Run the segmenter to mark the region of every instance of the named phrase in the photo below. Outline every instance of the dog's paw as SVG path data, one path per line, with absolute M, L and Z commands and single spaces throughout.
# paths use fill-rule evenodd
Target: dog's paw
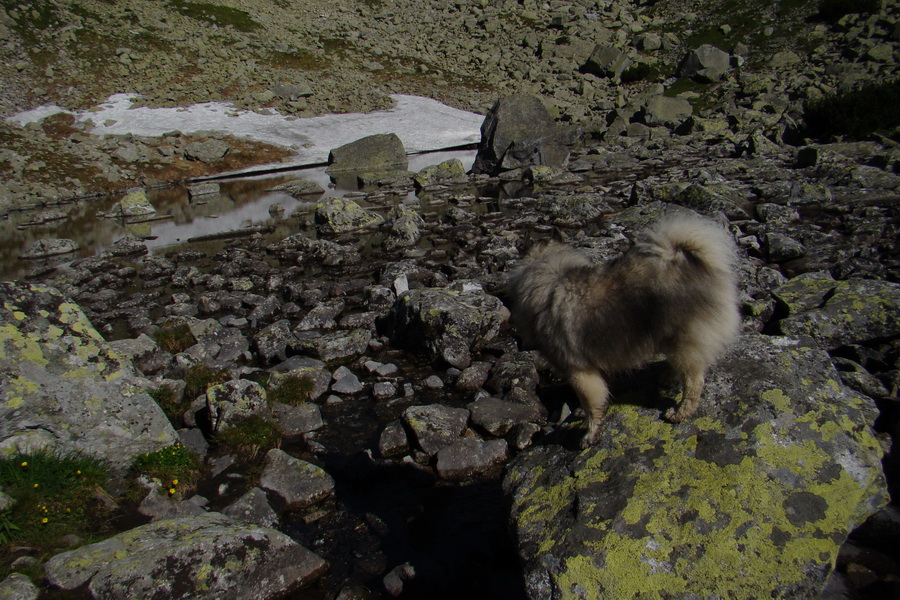
M 597 443 L 599 440 L 601 432 L 601 428 L 598 426 L 588 430 L 583 437 L 580 443 L 580 448 L 583 450 L 589 448 Z
M 684 406 L 677 408 L 670 408 L 665 412 L 664 417 L 666 420 L 672 423 L 681 423 L 691 418 L 696 410 L 686 410 Z

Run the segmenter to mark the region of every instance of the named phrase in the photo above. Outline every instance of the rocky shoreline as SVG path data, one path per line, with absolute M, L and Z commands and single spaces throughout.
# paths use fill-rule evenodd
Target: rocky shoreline
M 124 237 L 106 252 L 63 268 L 41 267 L 22 282 L 4 284 L 0 365 L 6 379 L 0 422 L 3 448 L 103 449 L 121 482 L 134 456 L 177 441 L 202 457 L 204 476 L 184 492 L 147 482 L 135 507 L 140 524 L 91 545 L 79 538 L 48 560 L 23 547 L 3 554 L 3 568 L 16 571 L 0 584 L 8 598 L 37 598 L 68 590 L 86 597 L 226 597 L 230 594 L 317 599 L 484 597 L 522 599 L 583 597 L 882 598 L 898 594 L 897 399 L 900 371 L 900 215 L 896 128 L 847 139 L 803 139 L 805 102 L 864 81 L 896 78 L 897 10 L 893 5 L 833 18 L 813 17 L 814 2 L 764 10 L 754 33 L 741 21 L 707 23 L 721 12 L 675 16 L 682 3 L 480 3 L 436 8 L 418 23 L 436 39 L 423 61 L 387 92 L 421 90 L 460 106 L 490 108 L 474 173 L 451 161 L 414 173 L 397 168 L 403 148 L 356 172 L 362 191 L 330 199 L 296 179 L 282 187 L 308 207 L 213 243 L 190 243 L 151 255 L 141 237 Z M 571 393 L 538 354 L 520 348 L 503 303 L 506 274 L 534 241 L 554 236 L 603 261 L 617 257 L 644 226 L 672 210 L 692 210 L 726 222 L 740 249 L 742 339 L 713 371 L 702 411 L 694 422 L 674 427 L 659 417 L 676 399 L 658 362 L 617 381 L 612 416 L 602 441 L 583 453 L 575 448 L 581 422 Z M 407 36 L 413 4 L 339 3 L 309 9 L 341 33 L 321 48 L 351 65 L 355 47 L 390 71 L 404 59 L 375 42 Z M 173 1 L 164 9 L 122 11 L 119 20 L 197 22 L 229 40 L 228 50 L 196 49 L 207 57 L 253 48 L 266 10 L 244 1 L 212 14 L 210 5 Z M 14 173 L 6 183 L 10 208 L 61 203 L 59 179 L 32 180 L 31 155 L 12 148 L 5 156 Z M 513 83 L 451 91 L 454 56 L 493 67 L 506 64 L 503 82 L 530 82 L 541 96 L 499 94 Z M 299 111 L 334 110 L 322 88 L 348 74 L 330 74 L 274 107 Z M 274 422 L 281 446 L 225 443 L 225 431 Z M 687 19 L 701 32 L 734 38 L 725 59 L 686 32 L 682 38 L 666 29 Z M 158 148 L 160 141 L 110 139 L 100 153 Z M 6 8 L 5 36 L 21 36 L 22 13 Z M 123 219 L 147 206 L 140 192 L 116 207 Z M 374 85 L 345 103 L 355 110 L 385 89 Z M 116 50 L 124 72 L 149 56 Z M 163 411 L 156 395 L 163 386 L 174 393 L 176 410 Z M 56 141 L 65 145 L 96 142 L 67 129 Z M 678 81 L 661 66 L 681 61 L 692 70 Z M 29 17 L 50 19 L 68 9 L 49 4 Z M 196 100 L 189 95 L 147 97 L 150 104 Z M 217 374 L 198 389 L 193 381 L 198 366 Z M 59 122 L 28 127 L 51 141 Z M 207 89 L 195 97 L 253 103 Z M 780 28 L 802 24 L 802 34 L 783 36 Z M 164 144 L 182 149 L 214 137 Z M 115 419 L 96 406 L 116 401 Z M 31 134 L 12 130 L 13 148 Z M 248 60 L 237 80 L 257 68 Z M 123 181 L 143 183 L 134 170 Z

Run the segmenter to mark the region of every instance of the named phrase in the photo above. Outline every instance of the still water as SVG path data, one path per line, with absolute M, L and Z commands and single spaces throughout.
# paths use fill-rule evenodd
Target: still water
M 327 196 L 342 196 L 357 190 L 353 179 L 335 181 L 326 173 L 324 166 L 268 175 L 236 177 L 219 181 L 220 193 L 191 200 L 185 185 L 147 191 L 148 198 L 156 210 L 158 219 L 149 222 L 126 224 L 121 221 L 102 217 L 122 195 L 80 200 L 70 203 L 28 211 L 14 212 L 0 222 L 0 279 L 20 279 L 44 267 L 63 267 L 73 261 L 100 254 L 121 238 L 129 234 L 142 238 L 152 254 L 162 253 L 173 246 L 197 239 L 264 225 L 272 222 L 272 213 L 284 212 L 282 218 L 288 218 L 299 211 L 314 212 L 316 202 Z M 72 239 L 78 243 L 80 249 L 75 253 L 37 261 L 19 258 L 22 252 L 36 241 L 50 238 Z M 463 150 L 418 154 L 409 156 L 409 171 L 416 171 L 452 158 L 460 159 L 467 171 L 474 161 L 476 150 Z M 295 177 L 315 182 L 325 189 L 325 193 L 295 198 L 285 193 L 266 190 Z

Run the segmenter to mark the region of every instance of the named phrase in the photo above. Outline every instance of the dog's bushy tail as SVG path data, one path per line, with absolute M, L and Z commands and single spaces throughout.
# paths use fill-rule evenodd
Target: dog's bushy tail
M 635 249 L 644 257 L 655 257 L 663 263 L 660 267 L 696 266 L 718 276 L 732 278 L 736 261 L 735 247 L 732 237 L 723 227 L 712 221 L 698 216 L 679 215 L 665 218 L 642 234 L 635 244 Z

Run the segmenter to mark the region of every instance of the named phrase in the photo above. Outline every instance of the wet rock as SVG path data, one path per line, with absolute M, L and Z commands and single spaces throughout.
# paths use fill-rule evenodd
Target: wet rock
M 704 82 L 714 82 L 720 80 L 730 68 L 730 58 L 729 54 L 710 44 L 704 44 L 687 55 L 680 68 L 680 74 L 684 77 L 691 77 Z
M 37 600 L 39 597 L 39 589 L 28 577 L 20 573 L 12 573 L 0 583 L 0 599 L 5 600 Z
M 237 521 L 254 524 L 263 527 L 276 527 L 280 521 L 277 514 L 268 502 L 266 492 L 255 486 L 221 511 L 227 516 Z
M 279 449 L 273 449 L 268 452 L 259 485 L 263 489 L 276 494 L 284 505 L 285 510 L 294 510 L 304 508 L 321 501 L 331 496 L 334 489 L 334 480 L 320 467 L 293 457 Z
M 396 420 L 387 424 L 380 435 L 378 445 L 379 454 L 385 458 L 389 458 L 397 456 L 401 456 L 408 453 L 410 449 L 410 443 L 405 428 L 400 420 Z
M 130 222 L 135 222 L 146 218 L 155 216 L 156 210 L 148 199 L 144 190 L 138 190 L 129 193 L 119 201 L 114 204 L 110 211 L 102 215 L 104 218 L 119 219 L 123 219 Z
M 364 354 L 373 335 L 369 329 L 354 329 L 352 330 L 343 330 L 322 334 L 315 332 L 298 332 L 295 336 L 297 350 L 315 357 L 327 362 L 349 359 Z
M 20 258 L 25 259 L 40 259 L 55 256 L 74 253 L 80 249 L 80 245 L 75 241 L 70 239 L 52 238 L 45 238 L 34 242 L 20 254 Z
M 327 172 L 332 173 L 351 171 L 367 171 L 401 169 L 406 169 L 408 162 L 405 149 L 400 139 L 395 133 L 368 136 L 345 145 L 331 150 L 329 154 Z
M 146 392 L 148 381 L 137 378 L 131 363 L 113 351 L 88 320 L 80 308 L 51 287 L 6 282 L 0 284 L 0 367 L 5 382 L 0 391 L 0 448 L 7 452 L 46 449 L 64 452 L 83 452 L 109 461 L 116 473 L 125 472 L 136 456 L 157 450 L 176 441 L 178 437 L 163 412 Z
M 492 397 L 483 397 L 468 405 L 472 424 L 495 437 L 503 437 L 516 426 L 525 423 L 538 423 L 543 421 L 542 412 L 536 406 L 507 401 Z
M 266 190 L 269 192 L 280 192 L 288 194 L 295 197 L 310 195 L 321 194 L 325 191 L 318 183 L 303 179 L 295 179 Z
M 470 478 L 506 461 L 508 457 L 508 448 L 506 440 L 491 440 L 485 441 L 475 437 L 467 437 L 458 440 L 440 449 L 436 455 L 436 471 L 441 479 L 452 480 L 461 480 Z
M 417 188 L 423 188 L 430 185 L 441 184 L 447 185 L 448 184 L 466 182 L 468 179 L 465 168 L 460 160 L 455 158 L 444 161 L 439 164 L 426 167 L 415 174 L 414 179 Z
M 131 257 L 137 255 L 147 254 L 149 251 L 144 241 L 137 237 L 129 234 L 124 236 L 116 241 L 110 248 L 108 252 L 113 256 L 122 257 Z
M 230 426 L 239 426 L 241 420 L 251 416 L 267 416 L 271 413 L 267 401 L 265 389 L 254 381 L 240 379 L 228 381 L 209 387 L 206 392 L 207 407 L 209 412 L 213 430 L 218 432 Z
M 205 196 L 214 196 L 220 194 L 220 187 L 218 183 L 212 182 L 207 182 L 190 185 L 187 189 L 189 199 L 193 201 Z
M 385 249 L 405 248 L 415 246 L 421 238 L 421 226 L 424 225 L 424 220 L 420 214 L 415 210 L 411 208 L 403 206 L 398 206 L 391 210 L 389 217 L 391 227 L 389 237 L 384 243 Z
M 643 401 L 614 404 L 598 445 L 581 453 L 553 444 L 525 451 L 510 463 L 504 487 L 513 503 L 512 516 L 530 598 L 546 598 L 576 583 L 587 586 L 588 593 L 630 598 L 636 594 L 713 593 L 731 598 L 816 597 L 847 533 L 871 514 L 887 499 L 880 464 L 882 450 L 869 427 L 877 413 L 871 401 L 843 387 L 825 352 L 789 338 L 746 335 L 711 372 L 697 419 L 674 427 L 659 418 L 661 408 Z
M 461 436 L 467 425 L 469 414 L 468 409 L 453 408 L 437 404 L 422 406 L 412 406 L 406 409 L 402 416 L 402 421 L 419 447 L 429 456 L 436 454 L 440 449 L 454 442 Z
M 162 597 L 185 599 L 239 599 L 249 594 L 260 599 L 274 598 L 315 581 L 327 568 L 325 561 L 278 531 L 235 522 L 221 514 L 212 513 L 206 516 L 158 521 L 117 535 L 106 540 L 54 556 L 46 564 L 46 574 L 51 585 L 64 590 L 72 590 L 85 585 L 93 598 L 117 599 Z
M 383 382 L 378 382 L 373 385 L 372 391 L 373 397 L 377 400 L 386 400 L 395 397 L 397 394 L 397 389 L 395 385 L 387 380 Z
M 500 172 L 536 165 L 555 167 L 564 167 L 567 163 L 571 148 L 580 137 L 582 131 L 571 127 L 557 126 L 539 98 L 528 94 L 517 94 L 499 100 L 487 114 L 481 128 L 481 139 L 472 172 L 494 175 Z
M 413 349 L 425 349 L 433 360 L 441 360 L 454 367 L 462 369 L 471 364 L 471 353 L 495 337 L 504 319 L 503 306 L 499 299 L 484 293 L 479 287 L 459 290 L 440 288 L 423 288 L 409 291 L 401 296 L 395 303 L 385 324 L 392 338 L 397 342 Z
M 810 336 L 825 348 L 833 349 L 845 345 L 900 336 L 900 284 L 878 280 L 858 280 L 836 281 L 827 278 L 819 279 L 809 277 L 801 279 L 796 278 L 774 291 L 775 297 L 791 310 L 788 316 L 777 323 L 779 331 L 785 335 L 798 336 Z
M 375 227 L 383 223 L 384 219 L 381 215 L 364 210 L 360 205 L 351 199 L 336 197 L 330 197 L 321 201 L 316 205 L 315 220 L 317 229 L 322 232 L 331 234 L 344 233 Z

